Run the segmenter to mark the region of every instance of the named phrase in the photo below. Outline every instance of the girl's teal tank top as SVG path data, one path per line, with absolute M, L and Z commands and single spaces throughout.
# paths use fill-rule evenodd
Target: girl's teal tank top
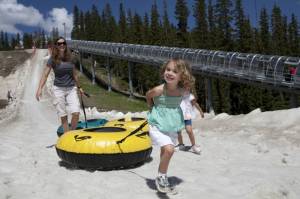
M 182 96 L 167 96 L 166 93 L 165 88 L 165 84 L 164 86 L 164 90 L 162 95 L 160 96 L 154 97 L 154 105 L 151 110 L 148 114 L 148 122 L 150 125 L 155 126 L 162 132 L 172 132 L 176 133 L 184 128 L 184 120 L 181 108 L 180 109 L 180 105 L 182 98 Z

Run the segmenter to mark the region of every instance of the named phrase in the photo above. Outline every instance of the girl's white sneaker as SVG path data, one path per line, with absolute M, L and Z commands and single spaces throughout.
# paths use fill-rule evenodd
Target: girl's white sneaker
M 200 146 L 196 145 L 193 145 L 190 150 L 192 150 L 190 151 L 196 154 L 199 154 L 200 156 L 201 151 Z

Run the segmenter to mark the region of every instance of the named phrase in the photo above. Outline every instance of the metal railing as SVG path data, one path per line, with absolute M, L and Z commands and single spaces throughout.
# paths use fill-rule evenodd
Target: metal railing
M 79 51 L 81 53 L 86 53 L 121 59 L 139 63 L 143 63 L 157 66 L 162 64 L 171 58 L 181 58 L 189 61 L 195 74 L 200 74 L 219 78 L 223 78 L 238 82 L 257 84 L 296 93 L 300 93 L 300 58 L 298 57 L 277 56 L 257 54 L 233 52 L 218 51 L 199 49 L 182 48 L 159 46 L 144 45 L 121 43 L 99 42 L 94 41 L 68 40 L 67 42 L 69 47 L 73 50 Z

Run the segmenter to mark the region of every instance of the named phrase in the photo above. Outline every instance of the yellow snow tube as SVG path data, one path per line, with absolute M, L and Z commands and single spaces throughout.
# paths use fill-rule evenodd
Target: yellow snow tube
M 145 161 L 150 158 L 152 147 L 147 121 L 143 118 L 122 118 L 122 119 L 111 121 L 100 127 L 70 131 L 62 135 L 58 140 L 56 146 L 56 150 L 59 157 L 64 161 L 68 163 L 79 167 L 90 168 L 104 169 L 125 168 L 136 165 Z

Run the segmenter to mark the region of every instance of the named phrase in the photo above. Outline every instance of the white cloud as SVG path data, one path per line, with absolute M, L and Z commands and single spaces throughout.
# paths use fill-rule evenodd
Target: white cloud
M 20 30 L 16 28 L 16 24 L 27 26 L 38 26 L 43 19 L 43 18 L 40 12 L 36 9 L 32 7 L 25 7 L 24 5 L 20 4 L 17 3 L 16 0 L 0 0 L 0 30 L 5 31 L 10 33 L 14 33 L 21 32 Z
M 0 30 L 10 33 L 17 33 L 17 32 L 21 33 L 22 31 L 15 26 L 20 25 L 32 27 L 39 27 L 43 29 L 48 33 L 52 32 L 53 27 L 57 27 L 59 30 L 59 32 L 62 36 L 64 33 L 64 28 L 63 23 L 65 23 L 67 37 L 70 37 L 70 34 L 73 27 L 73 14 L 68 12 L 65 8 L 53 8 L 48 14 L 46 19 L 40 11 L 35 8 L 31 6 L 25 6 L 19 3 L 15 0 L 0 0 Z
M 61 35 L 64 35 L 64 25 L 63 25 L 65 22 L 65 25 L 67 37 L 70 37 L 70 34 L 73 27 L 73 14 L 68 14 L 68 11 L 64 8 L 54 8 L 49 12 L 49 16 L 44 21 L 42 25 L 43 29 L 44 29 L 48 32 L 51 32 L 53 28 L 53 27 L 57 27 Z

